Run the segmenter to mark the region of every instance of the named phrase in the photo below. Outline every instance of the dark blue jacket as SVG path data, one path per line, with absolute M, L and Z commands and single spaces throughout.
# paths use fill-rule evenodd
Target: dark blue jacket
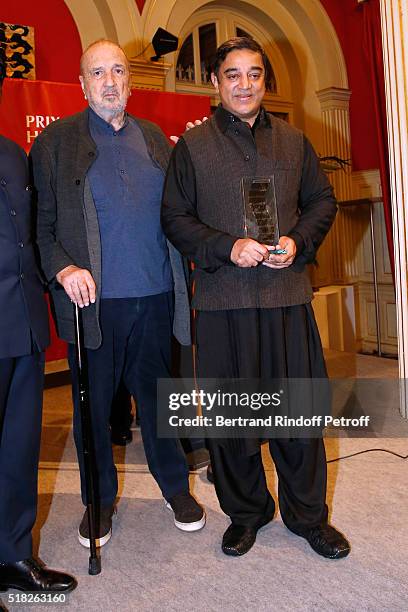
M 0 358 L 15 357 L 31 353 L 33 344 L 39 349 L 44 350 L 49 342 L 48 314 L 44 296 L 44 288 L 37 264 L 33 242 L 33 211 L 31 198 L 32 192 L 29 183 L 28 163 L 25 152 L 16 144 L 10 140 L 0 136 Z

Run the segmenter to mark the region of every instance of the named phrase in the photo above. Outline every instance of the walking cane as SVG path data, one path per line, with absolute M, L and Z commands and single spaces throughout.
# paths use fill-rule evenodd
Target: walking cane
M 74 305 L 75 317 L 75 338 L 76 360 L 77 376 L 79 384 L 79 407 L 81 422 L 82 441 L 85 472 L 85 487 L 87 504 L 90 547 L 89 567 L 88 571 L 90 575 L 98 575 L 101 571 L 101 560 L 97 553 L 96 544 L 96 526 L 95 513 L 96 507 L 94 481 L 95 457 L 94 450 L 89 397 L 89 386 L 86 353 L 84 349 L 82 313 L 77 304 Z

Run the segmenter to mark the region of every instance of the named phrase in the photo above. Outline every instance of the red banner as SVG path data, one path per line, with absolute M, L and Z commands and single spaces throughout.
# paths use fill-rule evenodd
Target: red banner
M 3 97 L 0 109 L 0 130 L 3 135 L 12 139 L 28 151 L 34 139 L 48 124 L 57 119 L 73 114 L 82 110 L 87 106 L 80 85 L 16 79 L 6 79 L 3 86 Z M 184 131 L 186 122 L 210 114 L 210 102 L 209 97 L 134 89 L 127 105 L 128 111 L 137 116 L 151 120 L 158 124 L 168 136 L 175 134 L 180 134 Z
M 18 143 L 28 152 L 35 138 L 47 125 L 56 120 L 83 110 L 86 104 L 80 85 L 15 79 L 6 79 L 3 86 L 3 95 L 0 110 L 0 133 Z M 184 130 L 187 121 L 208 116 L 210 112 L 209 97 L 134 89 L 129 100 L 127 108 L 129 112 L 139 117 L 148 119 L 158 124 L 168 136 L 181 134 Z M 58 340 L 53 323 L 51 327 L 52 343 L 47 352 L 47 360 L 64 358 L 66 354 L 66 344 Z

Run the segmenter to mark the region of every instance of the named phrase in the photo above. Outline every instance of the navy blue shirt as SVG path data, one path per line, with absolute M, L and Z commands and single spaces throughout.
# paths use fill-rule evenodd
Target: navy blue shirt
M 164 177 L 162 170 L 154 164 L 148 153 L 147 147 L 141 130 L 135 121 L 127 116 L 123 127 L 117 131 L 90 109 L 89 116 L 89 126 L 91 135 L 97 146 L 98 155 L 88 172 L 88 176 L 97 212 L 101 238 L 102 263 L 101 298 L 117 298 L 140 297 L 162 293 L 173 289 L 173 282 L 166 241 L 160 225 L 160 209 Z

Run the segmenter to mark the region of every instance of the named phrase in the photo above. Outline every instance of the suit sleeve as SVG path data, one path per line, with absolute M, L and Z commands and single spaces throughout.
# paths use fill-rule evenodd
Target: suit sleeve
M 233 265 L 230 259 L 231 250 L 238 237 L 217 230 L 207 225 L 200 220 L 197 213 L 197 200 L 195 170 L 185 141 L 181 137 L 171 155 L 164 188 L 162 204 L 161 219 L 163 229 L 170 242 L 185 256 L 193 262 L 196 266 L 209 272 L 213 272 L 223 265 Z
M 297 255 L 293 267 L 301 267 L 314 261 L 318 249 L 334 221 L 337 211 L 337 206 L 332 187 L 320 166 L 319 160 L 313 148 L 308 139 L 304 136 L 304 155 L 301 182 L 299 196 L 299 218 L 297 223 L 288 235 L 295 241 L 297 248 Z
M 62 246 L 57 237 L 57 203 L 55 189 L 55 166 L 47 149 L 37 138 L 31 149 L 30 158 L 37 200 L 37 239 L 41 260 L 41 266 L 48 281 L 52 281 L 60 270 L 74 263 Z

